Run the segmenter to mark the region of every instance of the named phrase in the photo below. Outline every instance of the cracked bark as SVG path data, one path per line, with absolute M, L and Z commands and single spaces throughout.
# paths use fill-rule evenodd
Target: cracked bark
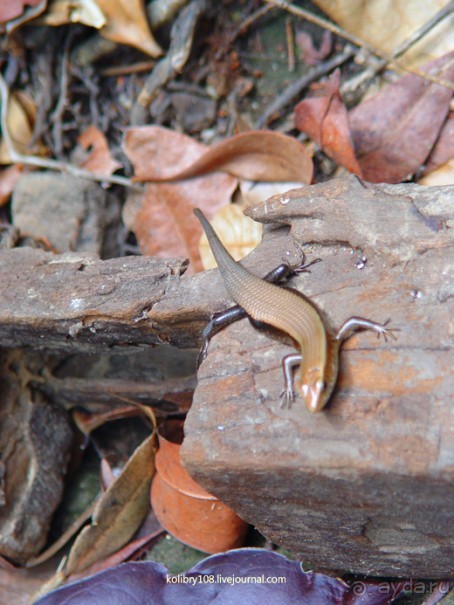
M 182 455 L 189 472 L 202 486 L 225 502 L 272 540 L 317 566 L 370 574 L 413 577 L 441 577 L 452 574 L 454 528 L 450 521 L 454 497 L 452 453 L 454 449 L 452 402 L 454 387 L 452 376 L 454 295 L 453 188 L 424 188 L 413 185 L 368 185 L 352 177 L 289 192 L 249 208 L 248 215 L 264 224 L 290 226 L 290 235 L 303 245 L 309 259 L 322 258 L 308 273 L 300 276 L 291 283 L 317 303 L 328 323 L 338 328 L 347 317 L 357 315 L 384 323 L 390 317 L 393 326 L 401 328 L 396 341 L 378 341 L 373 334 L 362 332 L 349 339 L 341 351 L 338 385 L 324 413 L 310 415 L 299 397 L 290 409 L 280 408 L 280 392 L 283 387 L 281 358 L 294 350 L 292 343 L 271 333 L 258 332 L 245 320 L 229 327 L 212 340 L 207 358 L 199 372 L 199 382 L 186 423 Z

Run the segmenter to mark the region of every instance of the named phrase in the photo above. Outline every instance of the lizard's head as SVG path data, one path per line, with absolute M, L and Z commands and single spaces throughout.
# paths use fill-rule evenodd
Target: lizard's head
M 313 412 L 317 412 L 322 410 L 326 404 L 332 392 L 334 386 L 335 378 L 327 377 L 325 368 L 317 367 L 313 367 L 311 370 L 306 372 L 301 383 L 301 395 L 309 411 Z

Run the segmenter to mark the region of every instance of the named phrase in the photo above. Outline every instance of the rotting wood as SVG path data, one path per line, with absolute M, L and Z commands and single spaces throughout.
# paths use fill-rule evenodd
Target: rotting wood
M 454 500 L 453 379 L 452 375 L 454 298 L 454 215 L 453 188 L 424 188 L 413 185 L 367 185 L 352 177 L 296 190 L 270 199 L 249 209 L 247 214 L 264 223 L 290 225 L 295 240 L 307 243 L 309 258 L 319 257 L 323 260 L 293 282 L 317 303 L 329 322 L 337 326 L 353 314 L 400 327 L 396 341 L 379 341 L 369 332 L 358 333 L 345 344 L 341 353 L 339 382 L 325 413 L 310 414 L 299 397 L 290 409 L 281 409 L 280 396 L 283 386 L 281 359 L 294 347 L 250 326 L 245 320 L 227 328 L 212 340 L 207 358 L 199 372 L 199 382 L 185 426 L 182 457 L 190 473 L 200 483 L 268 537 L 314 565 L 369 574 L 427 578 L 452 575 L 454 532 L 451 507 Z

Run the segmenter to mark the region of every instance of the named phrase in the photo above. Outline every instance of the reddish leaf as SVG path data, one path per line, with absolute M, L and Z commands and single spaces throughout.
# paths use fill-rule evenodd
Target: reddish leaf
M 441 85 L 426 81 L 419 77 L 411 74 L 403 77 L 397 82 L 387 87 L 380 93 L 356 107 L 349 114 L 349 122 L 359 161 L 365 178 L 371 182 L 383 181 L 397 183 L 416 172 L 428 156 L 439 135 L 447 116 L 453 91 Z M 454 81 L 454 51 L 426 65 L 425 71 L 447 81 Z
M 42 0 L 8 0 L 0 3 L 0 23 L 5 23 L 20 16 L 24 13 L 26 6 L 38 6 Z
M 451 112 L 448 117 L 442 129 L 438 139 L 426 163 L 424 174 L 428 173 L 445 164 L 454 158 L 454 112 Z
M 295 108 L 296 124 L 299 129 L 307 133 L 331 157 L 350 171 L 362 176 L 371 182 L 399 182 L 417 171 L 427 158 L 440 133 L 448 112 L 453 90 L 434 83 L 429 83 L 420 77 L 413 75 L 404 76 L 396 83 L 386 87 L 382 92 L 353 109 L 348 115 L 339 93 L 339 76 L 337 72 L 320 90 L 323 95 L 303 100 Z M 428 64 L 425 71 L 447 81 L 454 80 L 454 51 Z
M 329 30 L 324 30 L 320 47 L 317 49 L 314 45 L 313 39 L 311 35 L 304 31 L 297 31 L 295 38 L 296 44 L 298 48 L 300 58 L 308 65 L 317 65 L 327 57 L 331 53 L 333 45 L 332 35 Z
M 362 171 L 356 159 L 348 122 L 347 111 L 340 95 L 339 88 L 340 73 L 338 69 L 327 82 L 318 89 L 316 96 L 301 101 L 295 108 L 295 117 L 296 127 L 304 132 L 322 148 L 330 157 L 353 173 L 362 176 Z
M 103 133 L 97 127 L 90 126 L 79 136 L 78 141 L 79 145 L 86 151 L 90 151 L 89 155 L 81 165 L 85 169 L 98 174 L 109 176 L 118 169 L 121 168 L 121 164 L 114 159 L 110 152 L 107 141 Z
M 191 209 L 196 205 L 205 210 L 210 219 L 218 209 L 229 203 L 233 192 L 237 186 L 237 180 L 229 175 L 220 173 L 210 175 L 174 183 L 154 183 L 147 185 L 145 196 L 134 194 L 130 195 L 124 211 L 124 219 L 129 229 L 135 232 L 143 254 L 161 257 L 186 256 L 190 259 L 192 272 L 202 269 L 198 249 L 198 245 L 202 230 Z M 181 171 L 197 161 L 204 153 L 207 147 L 186 136 L 161 127 L 131 128 L 126 135 L 124 147 L 126 153 L 133 164 L 136 174 L 142 178 L 146 176 L 158 179 L 165 179 L 174 171 Z
M 136 166 L 136 180 L 150 181 L 187 179 L 217 171 L 227 172 L 239 178 L 261 181 L 296 181 L 308 184 L 312 181 L 313 166 L 310 154 L 306 147 L 293 138 L 276 132 L 268 131 L 249 131 L 227 139 L 208 149 L 201 157 L 182 168 L 178 169 L 171 164 L 161 171 L 157 171 L 154 166 L 146 165 Z M 129 142 L 128 133 L 126 140 L 127 148 Z

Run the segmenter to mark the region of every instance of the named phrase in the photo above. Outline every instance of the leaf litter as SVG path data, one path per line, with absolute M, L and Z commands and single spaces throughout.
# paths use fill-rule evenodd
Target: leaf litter
M 428 158 L 444 127 L 449 111 L 452 94 L 451 90 L 439 84 L 425 82 L 419 77 L 411 74 L 403 76 L 396 82 L 385 87 L 380 93 L 358 105 L 348 112 L 342 100 L 339 88 L 340 76 L 337 71 L 327 83 L 316 91 L 316 96 L 301 101 L 295 108 L 295 125 L 314 140 L 330 157 L 353 173 L 371 182 L 382 182 L 397 183 L 407 179 L 417 172 Z M 437 59 L 425 67 L 427 71 L 449 81 L 454 79 L 454 52 Z M 451 139 L 450 150 L 444 154 L 452 156 L 454 152 L 454 144 Z
M 202 269 L 199 252 L 200 226 L 193 218 L 192 207 L 196 205 L 225 226 L 218 230 L 235 236 L 228 246 L 241 255 L 255 245 L 261 235 L 240 220 L 242 205 L 231 203 L 239 184 L 244 193 L 249 180 L 258 192 L 263 184 L 255 181 L 282 181 L 278 186 L 289 188 L 289 180 L 305 185 L 312 182 L 314 169 L 311 145 L 276 131 L 247 131 L 230 137 L 223 133 L 210 146 L 160 125 L 127 128 L 124 149 L 134 168 L 134 180 L 145 182 L 145 193 L 131 192 L 123 213 L 126 225 L 136 236 L 142 253 L 157 256 L 188 256 L 194 269 Z M 428 179 L 444 168 L 443 178 L 452 179 L 452 116 L 448 118 L 452 90 L 409 74 L 387 86 L 377 95 L 348 110 L 342 99 L 339 74 L 334 74 L 329 81 L 318 85 L 315 97 L 303 99 L 295 108 L 297 126 L 338 164 L 367 179 L 398 182 L 422 171 L 425 165 Z M 151 436 L 136 452 L 118 480 L 111 484 L 100 498 L 91 525 L 86 526 L 73 546 L 64 574 L 84 575 L 115 564 L 129 557 L 162 530 L 149 508 L 149 484 L 153 470 L 153 447 Z M 231 573 L 241 579 L 255 563 L 260 571 L 266 571 L 270 562 L 289 573 L 289 591 L 247 589 L 223 593 L 228 602 L 254 601 L 265 594 L 275 602 L 290 602 L 297 594 L 301 603 L 389 603 L 393 602 L 402 588 L 384 594 L 370 581 L 361 597 L 342 582 L 321 574 L 305 574 L 297 564 L 262 550 L 243 549 L 207 559 L 185 574 L 189 578 L 205 577 L 213 573 Z M 185 585 L 175 587 L 174 593 L 164 582 L 166 570 L 158 564 L 126 564 L 51 593 L 40 602 L 50 604 L 67 597 L 70 603 L 88 603 L 86 589 L 97 595 L 94 602 L 102 604 L 106 592 L 117 603 L 129 602 L 116 592 L 116 587 L 127 587 L 129 596 L 145 595 L 146 602 L 152 602 L 148 585 L 150 578 L 173 599 L 190 603 L 193 597 Z M 85 12 L 74 20 L 86 23 L 112 42 L 134 46 L 153 58 L 162 55 L 161 36 L 158 43 L 151 32 L 142 2 L 92 2 L 93 12 Z M 79 144 L 88 153 L 80 166 L 107 177 L 115 171 L 128 168 L 113 158 L 107 119 L 103 124 L 99 114 L 78 138 Z M 15 97 L 10 104 L 8 126 L 15 142 L 24 154 L 43 154 L 43 146 L 28 147 L 33 140 L 32 126 L 36 112 L 23 96 L 20 108 Z M 304 60 L 312 64 L 322 63 L 331 51 L 331 37 L 326 30 L 319 48 L 303 32 L 296 38 Z M 441 79 L 453 80 L 452 52 L 424 67 Z M 184 60 L 159 83 L 161 87 L 185 68 L 193 42 L 195 20 L 191 25 L 191 42 L 174 44 L 174 54 L 185 48 Z M 3 14 L 3 21 L 16 18 L 28 19 L 26 5 L 40 4 L 39 10 L 45 11 L 45 2 L 13 2 L 15 14 Z M 70 5 L 63 0 L 52 4 L 39 22 L 57 24 L 58 16 L 53 7 Z M 15 176 L 6 170 L 0 177 L 5 204 Z M 98 81 L 79 71 L 80 81 L 90 89 L 92 109 Z M 149 531 L 131 538 L 148 510 Z M 218 57 L 211 65 L 239 65 L 238 59 L 233 55 L 226 59 Z M 2 156 L 7 164 L 11 161 L 3 138 Z M 125 92 L 124 79 L 116 80 L 117 91 Z M 248 120 L 238 113 L 238 124 L 247 124 Z M 205 601 L 210 603 L 211 595 L 207 582 Z M 169 50 L 166 56 L 172 62 L 175 58 Z M 132 577 L 142 578 L 138 583 L 131 582 Z M 72 19 L 64 19 L 58 23 L 70 23 Z M 96 592 L 102 585 L 103 596 Z

